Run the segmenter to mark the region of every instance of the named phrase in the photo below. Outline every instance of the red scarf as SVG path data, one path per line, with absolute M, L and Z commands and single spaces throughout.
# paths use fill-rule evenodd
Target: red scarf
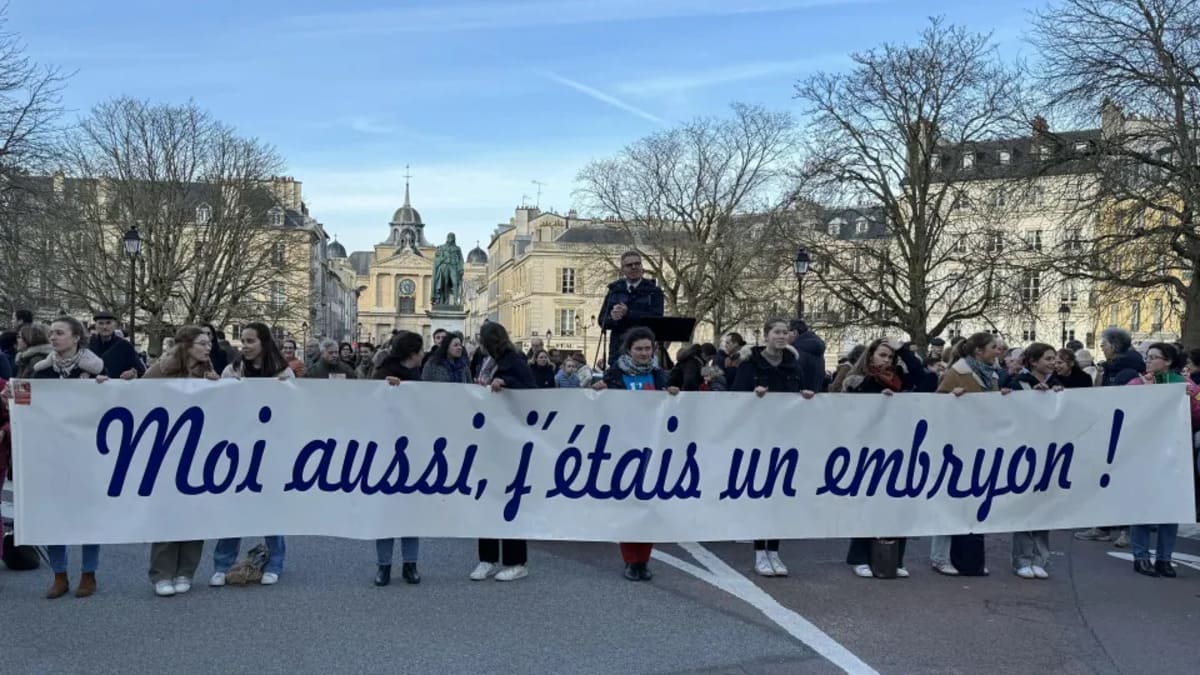
M 894 392 L 900 392 L 903 387 L 903 382 L 899 375 L 893 370 L 889 368 L 873 368 L 868 368 L 867 374 L 886 388 Z

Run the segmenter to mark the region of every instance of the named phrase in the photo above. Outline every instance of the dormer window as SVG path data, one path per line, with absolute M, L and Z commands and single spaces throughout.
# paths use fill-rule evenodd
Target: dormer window
M 840 218 L 836 218 L 828 223 L 828 234 L 832 237 L 840 236 L 841 227 L 845 221 Z
M 282 227 L 284 223 L 284 211 L 280 206 L 275 206 L 269 210 L 267 214 L 268 218 L 268 225 L 275 227 Z
M 1079 154 L 1083 154 L 1087 152 L 1089 148 L 1089 144 L 1085 141 L 1077 141 L 1074 145 L 1074 151 Z
M 1012 157 L 1011 152 L 1006 150 L 1001 150 L 999 153 L 999 163 L 1005 166 L 1010 165 Z
M 940 154 L 935 154 L 930 157 L 930 163 L 931 169 L 935 170 L 939 170 L 941 168 L 942 158 Z
M 206 225 L 211 219 L 212 211 L 208 204 L 201 204 L 196 207 L 195 216 L 195 221 L 197 225 Z
M 869 232 L 869 228 L 870 224 L 868 218 L 861 216 L 856 220 L 856 233 L 859 235 L 865 235 Z
M 975 156 L 973 152 L 968 152 L 962 156 L 962 161 L 961 165 L 963 169 L 970 169 L 974 167 L 975 161 Z
M 1039 157 L 1042 161 L 1046 161 L 1051 158 L 1052 150 L 1049 145 L 1039 145 L 1038 150 Z

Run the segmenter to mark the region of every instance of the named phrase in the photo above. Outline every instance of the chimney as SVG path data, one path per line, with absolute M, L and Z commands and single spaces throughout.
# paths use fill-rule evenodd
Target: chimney
M 1042 115 L 1036 115 L 1031 122 L 1033 137 L 1036 140 L 1048 134 L 1050 130 L 1047 120 Z

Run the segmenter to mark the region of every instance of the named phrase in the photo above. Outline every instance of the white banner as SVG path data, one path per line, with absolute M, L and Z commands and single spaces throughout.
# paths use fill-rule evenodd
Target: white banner
M 813 400 L 782 394 L 686 393 L 562 390 L 493 393 L 479 386 L 345 381 L 245 381 L 152 380 L 128 382 L 33 381 L 30 401 L 13 405 L 17 534 L 21 544 L 119 543 L 276 534 L 373 538 L 405 536 L 529 538 L 537 540 L 670 541 L 922 535 L 1189 521 L 1194 519 L 1188 401 L 1181 385 L 967 395 L 817 395 Z

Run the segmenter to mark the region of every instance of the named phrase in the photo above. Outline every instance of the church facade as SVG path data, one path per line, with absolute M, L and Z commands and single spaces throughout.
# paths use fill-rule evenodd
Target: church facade
M 356 337 L 358 341 L 381 344 L 389 338 L 393 330 L 407 330 L 423 335 L 427 345 L 431 344 L 433 322 L 429 315 L 432 305 L 434 261 L 438 244 L 429 242 L 420 214 L 411 204 L 409 186 L 406 181 L 403 205 L 394 212 L 387 226 L 387 237 L 370 251 L 356 251 L 347 256 L 357 278 L 357 286 L 361 291 L 358 300 L 358 318 L 361 328 Z M 465 256 L 463 285 L 468 286 L 487 275 L 487 254 L 477 247 Z

